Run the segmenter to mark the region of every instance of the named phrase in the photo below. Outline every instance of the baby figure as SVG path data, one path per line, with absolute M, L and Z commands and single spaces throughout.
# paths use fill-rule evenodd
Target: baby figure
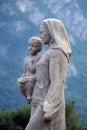
M 28 46 L 28 51 L 30 52 L 30 56 L 26 57 L 24 61 L 24 71 L 23 75 L 19 78 L 18 79 L 17 83 L 22 93 L 27 99 L 27 103 L 30 103 L 32 99 L 32 95 L 36 79 L 35 72 L 36 74 L 36 63 L 39 61 L 40 57 L 38 54 L 38 51 L 39 53 L 42 49 L 42 42 L 40 38 L 36 37 L 32 37 L 29 39 Z

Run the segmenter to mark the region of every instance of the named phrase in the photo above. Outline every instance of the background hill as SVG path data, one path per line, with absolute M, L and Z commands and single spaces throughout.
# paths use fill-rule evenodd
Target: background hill
M 67 79 L 65 87 L 65 91 L 66 101 L 73 100 L 77 101 L 76 102 L 76 109 L 80 115 L 80 123 L 83 124 L 87 124 L 87 70 L 87 57 L 86 59 L 87 53 L 87 1 L 85 0 L 25 0 L 14 0 L 16 1 L 8 0 L 0 0 L 0 108 L 17 108 L 25 105 L 26 103 L 24 98 L 21 94 L 16 84 L 17 78 L 22 74 L 23 70 L 23 63 L 24 57 L 28 55 L 27 48 L 27 44 L 29 37 L 33 36 L 34 35 L 38 36 L 39 34 L 39 25 L 43 19 L 52 17 L 55 18 L 62 20 L 65 25 L 66 28 L 69 35 L 70 40 L 72 49 L 72 57 L 71 57 L 68 71 L 67 75 Z

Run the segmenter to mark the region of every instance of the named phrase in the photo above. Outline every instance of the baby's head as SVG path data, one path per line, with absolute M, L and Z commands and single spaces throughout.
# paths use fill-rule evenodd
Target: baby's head
M 28 48 L 29 52 L 33 55 L 35 55 L 42 50 L 42 40 L 38 37 L 31 37 L 28 42 Z

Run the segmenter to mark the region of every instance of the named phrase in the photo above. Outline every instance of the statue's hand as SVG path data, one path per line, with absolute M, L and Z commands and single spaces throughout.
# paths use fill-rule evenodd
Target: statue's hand
M 27 104 L 30 104 L 32 100 L 33 99 L 27 99 Z
M 29 95 L 27 95 L 27 104 L 30 104 L 32 100 L 32 97 Z
M 21 81 L 21 83 L 26 83 L 29 79 L 29 77 L 27 76 L 25 77 L 23 77 Z
M 48 116 L 48 115 L 45 111 L 44 117 L 43 118 L 45 122 L 48 122 L 52 120 L 52 117 Z
M 25 84 L 26 83 L 21 82 L 17 82 L 17 85 L 20 89 L 22 87 L 23 88 Z
M 43 105 L 43 111 L 45 112 L 44 115 L 44 120 L 47 121 L 51 121 L 52 119 L 52 115 L 50 109 L 51 111 L 50 106 L 50 105 L 48 101 L 45 101 Z

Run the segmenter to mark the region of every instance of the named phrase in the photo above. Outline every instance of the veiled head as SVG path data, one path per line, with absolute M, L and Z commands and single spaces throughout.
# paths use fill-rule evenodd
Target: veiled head
M 45 43 L 50 42 L 50 47 L 53 48 L 58 48 L 65 52 L 68 57 L 71 55 L 71 49 L 67 33 L 65 28 L 63 24 L 60 20 L 51 18 L 43 20 L 40 27 L 41 37 L 42 41 Z

